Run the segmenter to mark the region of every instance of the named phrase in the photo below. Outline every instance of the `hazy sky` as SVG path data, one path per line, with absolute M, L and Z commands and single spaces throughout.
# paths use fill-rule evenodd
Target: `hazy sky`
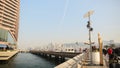
M 86 27 L 88 18 L 83 18 L 84 14 L 85 14 L 90 10 L 94 10 L 94 14 L 91 17 L 92 24 L 90 25 L 93 27 L 92 38 L 93 41 L 97 42 L 97 35 L 99 31 L 103 39 L 104 40 L 113 40 L 116 42 L 120 42 L 120 19 L 120 0 L 21 0 L 20 11 L 20 20 L 19 33 L 19 37 L 18 46 L 21 48 L 34 47 L 38 46 L 42 46 L 52 42 L 55 43 L 61 43 L 78 42 L 84 42 L 88 41 L 88 30 Z

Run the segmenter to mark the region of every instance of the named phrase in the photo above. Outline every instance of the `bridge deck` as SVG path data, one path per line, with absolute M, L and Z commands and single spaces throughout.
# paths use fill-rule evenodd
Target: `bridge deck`
M 81 68 L 108 68 L 110 67 L 103 65 L 105 66 L 84 66 Z
M 89 62 L 90 61 L 84 60 L 88 62 L 83 62 L 83 64 L 82 68 L 109 68 L 108 63 L 108 62 L 105 56 L 103 56 L 104 60 L 103 58 L 103 66 L 98 65 L 94 65 L 90 66 L 84 64 L 89 64 Z M 88 60 L 88 57 L 87 58 Z
M 30 53 L 37 54 L 45 54 L 57 56 L 65 57 L 72 58 L 77 55 L 81 53 L 76 53 L 64 52 L 59 52 L 47 51 L 30 51 Z
M 83 65 L 82 68 L 109 68 L 108 65 L 106 65 L 105 59 L 103 62 L 105 62 L 103 64 L 105 65 L 101 66 L 97 66 L 95 65 L 91 66 Z

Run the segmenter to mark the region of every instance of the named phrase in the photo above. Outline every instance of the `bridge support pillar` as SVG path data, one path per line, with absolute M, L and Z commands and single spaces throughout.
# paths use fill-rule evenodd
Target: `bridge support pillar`
M 55 60 L 59 60 L 59 56 L 55 56 Z
M 50 54 L 49 53 L 49 58 L 52 58 Z
M 61 60 L 64 61 L 65 61 L 65 57 L 61 57 Z

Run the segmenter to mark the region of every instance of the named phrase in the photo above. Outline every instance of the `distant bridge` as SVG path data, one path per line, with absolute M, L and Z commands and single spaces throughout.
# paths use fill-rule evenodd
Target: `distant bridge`
M 77 55 L 81 53 L 77 53 L 65 52 L 59 52 L 47 51 L 37 51 L 33 50 L 31 51 L 30 52 L 30 53 L 42 56 L 52 58 L 54 56 L 55 59 L 65 59 L 65 57 L 70 58 L 72 58 Z

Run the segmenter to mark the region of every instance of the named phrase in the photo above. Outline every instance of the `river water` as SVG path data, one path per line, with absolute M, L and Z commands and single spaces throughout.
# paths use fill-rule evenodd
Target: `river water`
M 0 64 L 0 68 L 53 68 L 57 65 L 63 62 L 61 61 L 57 61 L 53 59 L 46 59 L 46 58 L 31 54 L 32 53 L 19 53 L 10 60 L 9 61 L 8 63 L 4 64 Z

